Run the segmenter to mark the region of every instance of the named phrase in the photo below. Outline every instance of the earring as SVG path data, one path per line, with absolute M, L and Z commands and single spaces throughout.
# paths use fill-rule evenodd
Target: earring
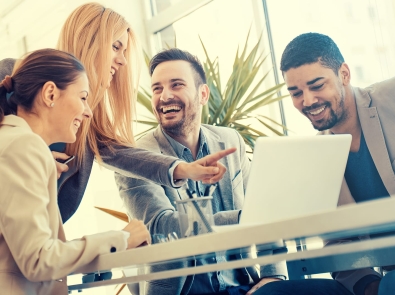
M 54 107 L 54 104 L 53 101 L 50 105 L 50 107 Z

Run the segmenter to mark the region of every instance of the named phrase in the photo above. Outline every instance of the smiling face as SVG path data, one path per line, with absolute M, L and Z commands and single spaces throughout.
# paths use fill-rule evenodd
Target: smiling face
M 125 31 L 120 38 L 119 38 L 113 42 L 112 47 L 112 60 L 109 79 L 107 86 L 107 88 L 109 88 L 114 75 L 118 72 L 119 68 L 127 64 L 127 61 L 125 57 L 125 53 L 128 45 L 128 39 L 129 37 L 127 31 Z
M 53 117 L 52 122 L 54 129 L 52 133 L 56 140 L 53 142 L 60 142 L 71 143 L 76 141 L 76 134 L 81 124 L 84 119 L 92 117 L 92 112 L 87 103 L 88 93 L 89 88 L 88 79 L 85 73 L 81 73 L 75 82 L 71 84 L 64 90 L 60 90 L 60 94 L 53 107 L 51 112 Z
M 345 105 L 346 94 L 345 87 L 349 82 L 349 72 L 347 64 L 343 64 L 338 71 L 339 75 L 337 76 L 332 69 L 324 67 L 318 62 L 311 64 L 306 64 L 296 68 L 292 68 L 283 73 L 284 79 L 291 96 L 294 106 L 304 115 L 310 120 L 314 128 L 320 131 L 330 129 L 345 122 L 349 116 L 347 108 Z
M 161 63 L 157 66 L 152 74 L 152 89 L 153 93 L 152 100 L 152 107 L 157 118 L 163 129 L 170 135 L 181 136 L 186 135 L 200 126 L 202 105 L 207 104 L 208 94 L 208 89 L 206 83 L 196 88 L 195 81 L 195 76 L 191 66 L 187 61 L 180 60 L 168 61 Z

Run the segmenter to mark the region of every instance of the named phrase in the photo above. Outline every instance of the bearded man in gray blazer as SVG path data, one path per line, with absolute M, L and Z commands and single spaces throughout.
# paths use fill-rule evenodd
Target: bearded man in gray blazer
M 281 59 L 281 70 L 295 107 L 310 120 L 314 128 L 320 131 L 320 134 L 352 134 L 352 140 L 343 184 L 339 198 L 339 205 L 357 202 L 362 202 L 395 195 L 395 82 L 395 77 L 363 89 L 351 86 L 351 72 L 339 49 L 332 39 L 327 36 L 316 33 L 306 33 L 296 37 L 287 45 Z M 361 269 L 332 273 L 333 280 L 300 280 L 281 282 L 263 287 L 256 293 L 260 295 L 268 294 L 285 295 L 333 295 L 360 295 L 395 294 L 395 282 L 392 282 L 392 292 L 380 293 L 379 288 L 381 275 L 372 268 Z M 385 281 L 395 278 L 394 274 Z
M 250 162 L 247 156 L 243 139 L 234 129 L 201 124 L 202 107 L 208 102 L 209 92 L 204 71 L 199 60 L 188 52 L 177 49 L 169 49 L 159 53 L 150 61 L 150 72 L 152 80 L 152 107 L 160 125 L 137 142 L 139 147 L 167 155 L 175 156 L 189 162 L 228 147 L 237 147 L 237 152 L 221 160 L 227 171 L 213 194 L 214 221 L 216 225 L 237 224 L 243 204 L 245 190 L 250 168 Z M 239 289 L 249 294 L 265 284 L 284 279 L 286 275 L 285 263 L 274 265 L 261 266 L 259 274 L 254 267 L 245 269 L 224 271 L 150 282 L 140 284 L 140 293 L 147 294 L 175 295 L 182 294 L 231 294 Z M 141 179 L 125 177 L 116 173 L 116 181 L 130 217 L 143 220 L 152 234 L 168 234 L 174 232 L 181 236 L 175 202 L 183 198 L 183 188 L 178 190 L 158 185 Z M 218 256 L 212 260 L 198 259 L 190 262 L 193 266 L 220 262 L 230 257 Z M 207 185 L 191 181 L 187 185 L 202 196 L 206 190 Z M 154 267 L 156 271 L 180 267 L 184 263 L 173 263 Z

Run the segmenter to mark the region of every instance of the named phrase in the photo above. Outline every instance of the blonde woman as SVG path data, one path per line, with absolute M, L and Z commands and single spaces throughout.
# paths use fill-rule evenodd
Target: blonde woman
M 121 231 L 114 231 L 88 236 L 67 242 L 65 238 L 57 201 L 57 169 L 47 145 L 57 142 L 73 143 L 76 139 L 76 135 L 82 123 L 92 117 L 92 113 L 87 102 L 90 98 L 88 79 L 83 66 L 73 55 L 53 49 L 42 49 L 29 54 L 15 70 L 12 76 L 6 76 L 0 83 L 0 185 L 1 189 L 0 202 L 0 293 L 10 295 L 34 294 L 51 295 L 64 295 L 68 293 L 65 277 L 80 267 L 90 262 L 98 255 L 133 248 L 143 243 L 151 243 L 149 232 L 141 221 L 133 220 Z
M 59 153 L 54 153 L 55 158 L 65 159 L 70 155 L 76 155 L 76 160 L 71 163 L 69 169 L 66 165 L 57 163 L 59 175 L 63 171 L 58 181 L 58 200 L 63 222 L 67 221 L 77 209 L 84 194 L 91 171 L 94 159 L 107 168 L 127 176 L 134 176 L 154 181 L 160 184 L 173 187 L 180 187 L 186 178 L 208 182 L 217 182 L 225 172 L 224 166 L 217 161 L 236 149 L 229 149 L 206 157 L 192 163 L 182 162 L 175 158 L 161 155 L 133 147 L 134 143 L 132 124 L 134 115 L 139 72 L 140 56 L 140 48 L 135 34 L 124 18 L 113 10 L 96 3 L 89 3 L 76 8 L 68 18 L 62 28 L 57 48 L 73 54 L 82 61 L 86 69 L 90 84 L 90 97 L 89 104 L 93 114 L 92 118 L 84 121 L 81 126 L 75 143 L 61 146 Z M 10 72 L 14 64 L 13 60 L 8 59 L 0 62 L 0 79 Z

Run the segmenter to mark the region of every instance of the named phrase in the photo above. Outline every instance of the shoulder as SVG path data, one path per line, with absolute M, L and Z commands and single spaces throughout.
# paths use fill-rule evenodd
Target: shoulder
M 204 124 L 201 125 L 202 129 L 205 135 L 204 136 L 217 138 L 219 141 L 230 142 L 235 142 L 235 143 L 240 141 L 241 135 L 235 129 L 228 127 L 220 126 L 216 126 Z
M 14 65 L 16 61 L 15 59 L 9 58 L 5 58 L 7 59 L 0 60 L 0 79 L 2 79 L 7 75 L 11 75 L 13 70 Z
M 158 140 L 159 132 L 161 132 L 159 128 L 153 129 L 155 130 L 150 131 L 143 136 L 139 139 L 138 139 L 136 143 L 137 147 L 152 151 L 160 152 L 160 149 Z
M 0 133 L 1 142 L 0 147 L 0 154 L 2 157 L 4 156 L 15 163 L 16 161 L 23 162 L 27 164 L 31 162 L 37 163 L 41 162 L 44 166 L 50 165 L 49 167 L 53 165 L 49 149 L 41 137 L 29 130 L 25 128 L 16 126 L 14 127 L 3 126 L 3 127 Z
M 385 98 L 389 96 L 392 98 L 395 91 L 395 77 L 389 79 L 375 83 L 364 89 L 367 93 L 368 92 L 371 97 L 376 98 L 380 98 L 384 97 Z

